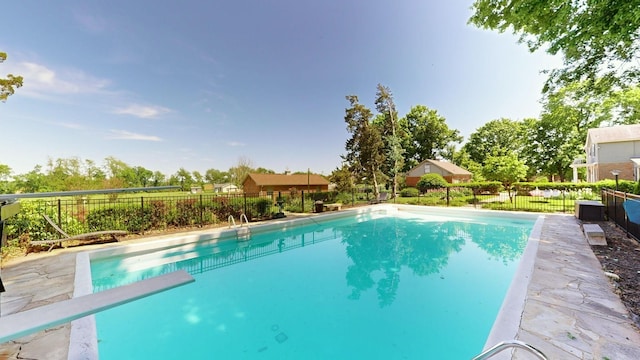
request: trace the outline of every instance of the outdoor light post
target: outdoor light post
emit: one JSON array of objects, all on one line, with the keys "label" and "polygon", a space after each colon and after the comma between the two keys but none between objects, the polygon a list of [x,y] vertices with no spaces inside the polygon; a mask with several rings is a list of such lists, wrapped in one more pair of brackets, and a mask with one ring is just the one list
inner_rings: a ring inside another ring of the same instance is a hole
[{"label": "outdoor light post", "polygon": [[618,177],[619,179],[620,170],[612,170],[611,173],[615,178],[615,191],[618,191]]}]

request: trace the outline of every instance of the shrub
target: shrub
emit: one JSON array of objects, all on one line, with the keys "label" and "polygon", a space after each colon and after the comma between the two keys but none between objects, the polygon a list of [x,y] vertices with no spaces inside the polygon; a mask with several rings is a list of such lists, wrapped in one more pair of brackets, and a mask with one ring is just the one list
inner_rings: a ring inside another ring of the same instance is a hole
[{"label": "shrub", "polygon": [[409,187],[402,189],[400,192],[400,196],[403,197],[417,197],[419,194],[419,190],[415,188],[411,187]]},{"label": "shrub", "polygon": [[417,187],[420,192],[425,192],[431,189],[437,189],[447,187],[448,185],[447,181],[439,174],[430,173],[422,176],[421,177],[417,184]]}]

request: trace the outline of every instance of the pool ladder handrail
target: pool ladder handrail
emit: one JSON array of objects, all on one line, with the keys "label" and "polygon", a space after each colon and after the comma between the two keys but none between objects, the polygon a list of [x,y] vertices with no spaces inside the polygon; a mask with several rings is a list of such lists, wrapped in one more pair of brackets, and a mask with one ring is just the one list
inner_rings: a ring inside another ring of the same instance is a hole
[{"label": "pool ladder handrail", "polygon": [[[247,217],[246,214],[242,213],[240,216],[240,225],[238,226],[242,227],[243,225],[242,219],[244,218],[245,221],[248,227],[249,222]],[[233,227],[236,227],[235,219],[234,219],[233,215],[229,215],[228,219],[229,225],[229,227],[230,229],[233,223]]]},{"label": "pool ladder handrail", "polygon": [[[251,237],[251,233],[249,227],[249,222],[247,217],[243,212],[240,216],[240,223],[239,228],[236,229],[236,236],[238,240],[249,240]],[[237,227],[233,215],[229,215],[229,228],[231,228],[231,224],[233,224],[234,229],[235,228]],[[247,227],[243,227],[243,219],[244,219],[247,225]]]},{"label": "pool ladder handrail", "polygon": [[482,360],[487,359],[509,348],[517,348],[525,350],[536,356],[540,360],[549,360],[541,351],[530,345],[524,342],[516,340],[509,340],[501,342],[490,348],[484,351],[480,354],[471,359],[474,360]]}]

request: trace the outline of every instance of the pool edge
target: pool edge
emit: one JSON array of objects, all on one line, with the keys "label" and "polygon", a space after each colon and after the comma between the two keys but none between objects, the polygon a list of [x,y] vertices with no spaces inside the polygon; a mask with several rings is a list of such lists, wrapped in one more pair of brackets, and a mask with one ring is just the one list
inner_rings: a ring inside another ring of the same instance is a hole
[{"label": "pool edge", "polygon": [[[516,217],[529,219],[537,217],[522,257],[485,344],[485,349],[501,341],[515,339],[520,326],[527,290],[530,283],[545,215],[539,214],[466,208],[438,209],[439,214],[444,216],[464,213],[479,214],[477,213],[495,214],[499,212],[508,213]],[[116,247],[85,251],[76,255],[76,271],[74,281],[74,297],[85,295],[92,293],[92,284],[90,263],[92,259],[139,251],[145,251],[152,247],[169,246],[199,241],[213,235],[215,240],[232,239],[235,233],[235,228],[217,228],[211,230],[194,232],[162,238],[151,238],[147,241],[133,244],[123,244]],[[294,218],[259,224],[253,223],[249,225],[252,231],[259,232],[277,229],[285,229],[308,221],[317,222],[313,219],[329,220],[343,217],[363,215],[371,213],[403,210],[420,211],[433,211],[434,207],[402,204],[381,204],[341,211],[321,214],[309,217]],[[99,359],[97,331],[94,315],[72,321],[69,348],[68,359]],[[526,282],[517,281],[524,274]],[[505,353],[496,355],[495,359],[501,359],[500,355],[508,355]]]},{"label": "pool edge", "polygon": [[[521,259],[494,323],[485,343],[483,350],[484,351],[500,342],[516,339],[518,333],[520,329],[528,289],[531,282],[538,252],[538,248],[545,216],[541,214],[536,221],[529,237],[528,241]],[[511,359],[511,352],[506,351],[494,356],[495,359]]]}]

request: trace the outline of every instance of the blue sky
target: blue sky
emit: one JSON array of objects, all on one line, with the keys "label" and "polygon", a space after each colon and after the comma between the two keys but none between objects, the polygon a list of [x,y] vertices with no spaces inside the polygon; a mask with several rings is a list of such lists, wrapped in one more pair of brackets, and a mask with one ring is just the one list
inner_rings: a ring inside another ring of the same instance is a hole
[{"label": "blue sky", "polygon": [[541,53],[532,54],[511,35],[481,30],[467,24],[472,1],[368,0],[336,0],[132,1],[113,0],[108,2],[23,0],[4,3],[0,51],[8,53],[8,60],[0,65],[0,77],[12,73],[24,76],[24,85],[5,103],[0,103],[1,163],[11,166],[14,174],[23,174],[51,159],[76,157],[103,165],[105,157],[114,157],[132,166],[140,166],[170,175],[182,168],[203,173],[208,169],[226,170],[246,158],[255,166],[279,171],[311,171],[328,174],[338,166],[348,135],[344,121],[345,95],[354,94],[372,110],[377,83],[390,87],[401,117],[416,105],[426,105],[444,116],[449,127],[459,130],[465,138],[490,119],[537,117],[540,111],[540,90],[545,78],[539,71],[560,65],[560,60]]}]

